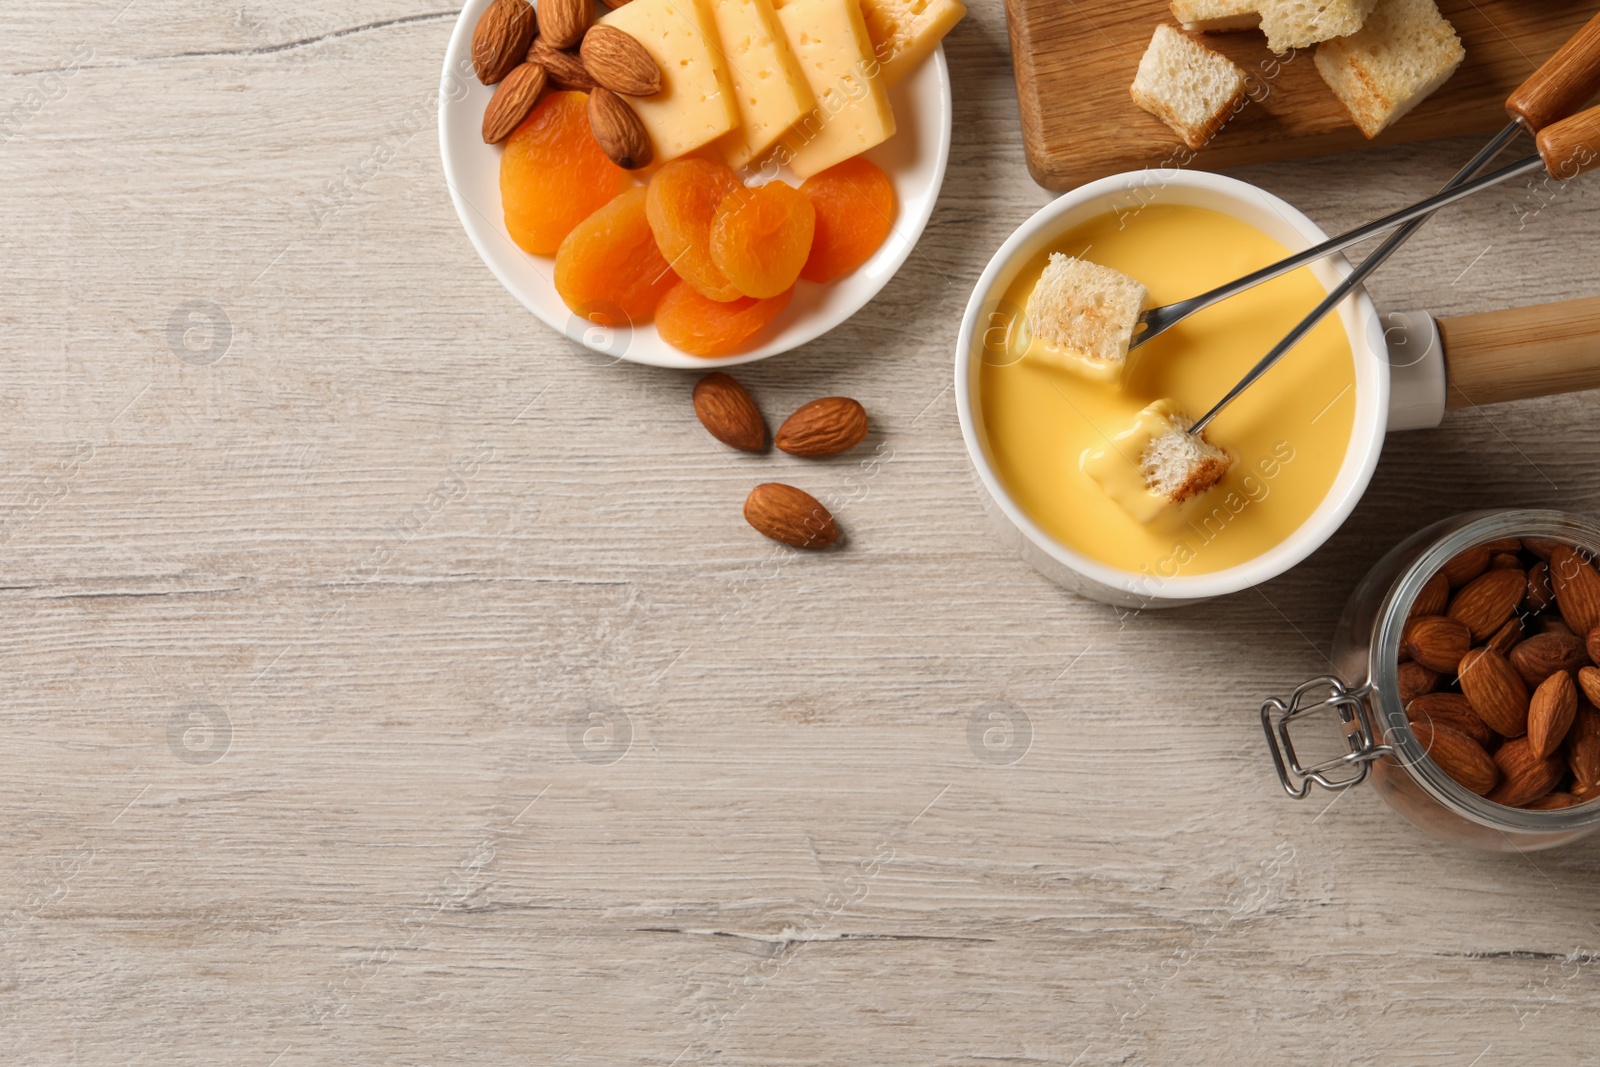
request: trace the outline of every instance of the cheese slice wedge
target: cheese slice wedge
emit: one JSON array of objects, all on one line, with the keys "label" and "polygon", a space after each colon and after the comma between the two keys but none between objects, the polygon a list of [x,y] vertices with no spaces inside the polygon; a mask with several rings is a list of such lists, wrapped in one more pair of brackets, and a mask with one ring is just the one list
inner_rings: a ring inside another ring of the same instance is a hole
[{"label": "cheese slice wedge", "polygon": [[769,149],[796,121],[813,110],[817,102],[790,47],[771,0],[709,0],[741,123],[719,140],[718,146],[728,165],[738,170]]},{"label": "cheese slice wedge", "polygon": [[779,20],[817,102],[816,109],[799,120],[784,138],[782,160],[802,179],[876,146],[895,132],[895,121],[871,46],[858,0],[791,0],[778,10]]},{"label": "cheese slice wedge", "polygon": [[708,0],[632,0],[599,20],[633,36],[655,61],[662,74],[663,89],[654,96],[628,100],[652,140],[655,160],[661,163],[685,154],[724,136],[739,123],[732,87]]},{"label": "cheese slice wedge", "polygon": [[867,29],[885,86],[892,86],[925,59],[967,11],[960,0],[860,0]]}]

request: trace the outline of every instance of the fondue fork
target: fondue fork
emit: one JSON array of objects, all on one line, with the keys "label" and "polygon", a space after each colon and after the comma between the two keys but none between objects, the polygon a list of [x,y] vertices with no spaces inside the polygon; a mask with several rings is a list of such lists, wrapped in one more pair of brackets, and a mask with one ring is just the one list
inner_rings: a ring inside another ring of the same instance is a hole
[{"label": "fondue fork", "polygon": [[[1540,133],[1544,128],[1572,115],[1600,90],[1600,15],[1596,15],[1510,95],[1505,107],[1512,120],[1440,193],[1458,189],[1520,132]],[[1420,228],[1429,213],[1461,197],[1441,201],[1419,214],[1397,219],[1398,213],[1333,238],[1194,297],[1143,311],[1137,323],[1143,328],[1131,339],[1130,350],[1147,342],[1184,319],[1220,301],[1414,219],[1373,254],[1385,259]],[[1517,176],[1506,172],[1497,181]]]},{"label": "fondue fork", "polygon": [[[1538,139],[1540,151],[1516,163],[1457,186],[1350,233],[1361,234],[1338,245],[1339,250],[1371,235],[1417,220],[1424,220],[1438,209],[1507,180],[1545,170],[1549,176],[1565,182],[1600,163],[1600,105],[1541,130]],[[1239,381],[1215,406],[1192,425],[1189,432],[1197,435],[1228,404],[1270,369],[1353,288],[1354,284],[1336,287],[1325,299]],[[1380,264],[1365,262],[1350,275],[1356,285]]]}]

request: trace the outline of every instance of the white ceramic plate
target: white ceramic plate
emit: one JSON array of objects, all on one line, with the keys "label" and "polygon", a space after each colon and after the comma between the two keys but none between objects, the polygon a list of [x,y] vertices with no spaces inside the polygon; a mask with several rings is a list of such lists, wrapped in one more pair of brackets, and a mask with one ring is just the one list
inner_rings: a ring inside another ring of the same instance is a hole
[{"label": "white ceramic plate", "polygon": [[[898,212],[891,235],[869,261],[852,274],[823,286],[801,280],[790,304],[757,338],[758,347],[736,355],[707,359],[686,354],[663,343],[653,325],[614,330],[598,326],[571,313],[553,288],[553,258],[533,256],[521,250],[511,239],[504,225],[499,188],[500,147],[482,143],[481,119],[493,89],[477,82],[470,63],[471,38],[479,16],[492,0],[470,0],[462,10],[448,46],[440,88],[439,123],[443,167],[457,213],[479,255],[507,290],[543,321],[576,342],[602,355],[656,366],[699,369],[750,362],[786,352],[812,340],[848,319],[877,294],[905,261],[920,236],[937,200],[947,164],[952,125],[952,110],[948,67],[941,47],[889,93],[899,129],[893,137],[865,155],[889,174],[898,196]],[[786,169],[780,176],[796,183]]]}]

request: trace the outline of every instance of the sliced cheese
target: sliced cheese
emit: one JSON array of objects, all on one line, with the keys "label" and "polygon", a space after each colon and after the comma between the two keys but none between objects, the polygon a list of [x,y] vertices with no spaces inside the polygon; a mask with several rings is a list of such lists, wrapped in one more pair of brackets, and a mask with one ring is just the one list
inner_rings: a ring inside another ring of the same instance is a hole
[{"label": "sliced cheese", "polygon": [[860,0],[866,26],[885,86],[892,86],[930,54],[948,32],[967,12],[960,0]]},{"label": "sliced cheese", "polygon": [[633,0],[599,20],[633,36],[654,59],[662,74],[663,89],[654,96],[629,100],[652,141],[656,161],[666,161],[688,153],[728,133],[739,123],[731,86],[708,0]]},{"label": "sliced cheese", "polygon": [[777,11],[785,33],[818,104],[783,138],[782,160],[802,179],[875,146],[894,134],[895,122],[871,47],[858,0],[791,0]]},{"label": "sliced cheese", "polygon": [[741,123],[718,142],[724,158],[731,168],[740,169],[773,145],[795,122],[815,108],[817,103],[784,34],[771,0],[710,0]]}]

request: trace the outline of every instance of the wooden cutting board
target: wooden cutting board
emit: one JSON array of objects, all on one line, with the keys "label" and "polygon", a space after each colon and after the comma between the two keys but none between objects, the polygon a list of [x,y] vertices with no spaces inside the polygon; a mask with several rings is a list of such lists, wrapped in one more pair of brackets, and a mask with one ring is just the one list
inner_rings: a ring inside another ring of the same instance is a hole
[{"label": "wooden cutting board", "polygon": [[1209,169],[1499,129],[1507,123],[1503,103],[1512,90],[1600,8],[1600,3],[1556,0],[1439,0],[1440,11],[1453,23],[1466,49],[1466,59],[1448,83],[1373,142],[1363,137],[1316,71],[1310,48],[1275,58],[1259,32],[1208,34],[1204,40],[1252,74],[1252,101],[1190,162],[1182,162],[1189,154],[1166,125],[1133,104],[1128,91],[1155,25],[1172,19],[1166,0],[1006,0],[1007,15],[1028,165],[1036,182],[1049,189],[1067,189],[1111,173],[1144,167],[1182,165]]}]

